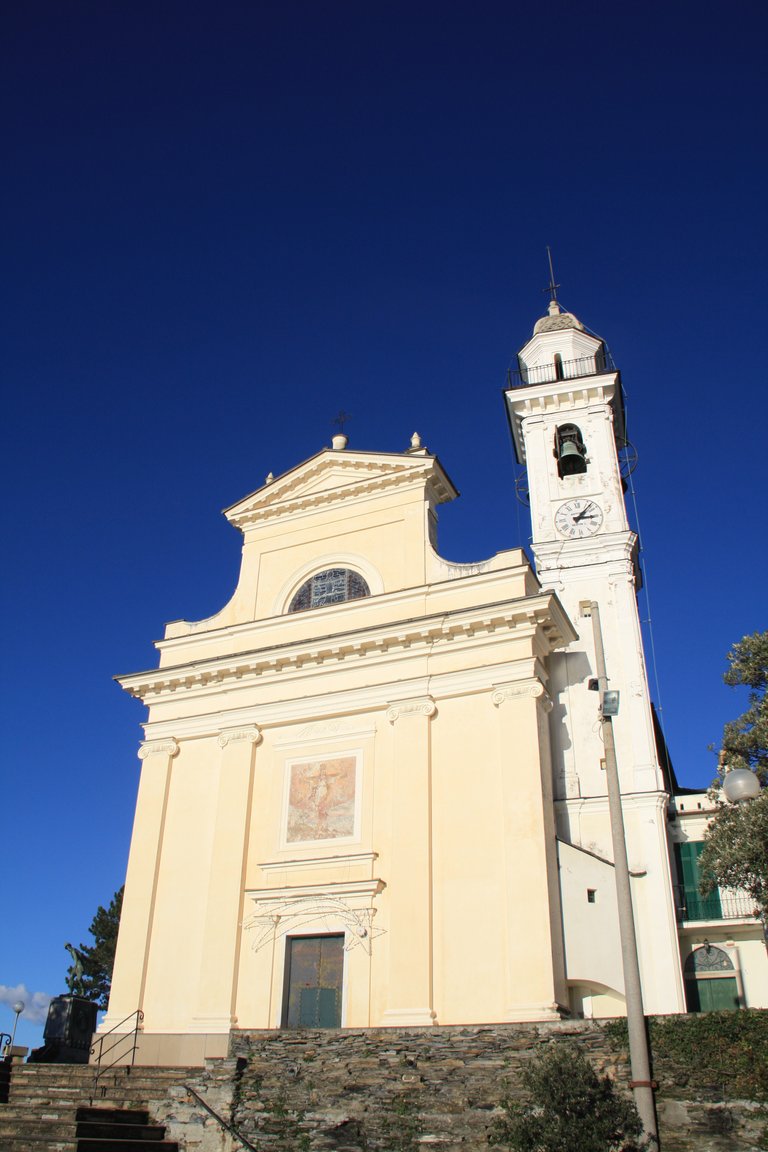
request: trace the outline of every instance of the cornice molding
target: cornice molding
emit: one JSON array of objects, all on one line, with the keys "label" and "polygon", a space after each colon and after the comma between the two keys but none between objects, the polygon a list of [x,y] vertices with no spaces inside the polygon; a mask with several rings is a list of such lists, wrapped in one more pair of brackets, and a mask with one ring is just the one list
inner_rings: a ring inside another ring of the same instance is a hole
[{"label": "cornice molding", "polygon": [[248,727],[224,730],[218,735],[218,744],[223,749],[227,747],[230,743],[241,742],[247,742],[253,745],[257,745],[262,741],[263,737],[261,731],[258,726],[254,725]]},{"label": "cornice molding", "polygon": [[573,567],[600,566],[604,568],[606,564],[618,565],[621,571],[614,574],[621,580],[621,574],[632,574],[638,539],[634,531],[621,529],[617,531],[601,533],[587,538],[567,540],[557,537],[543,541],[533,541],[532,548],[538,572],[555,572]]},{"label": "cornice molding", "polygon": [[[265,733],[272,731],[275,748],[307,749],[308,744],[325,748],[331,745],[371,739],[375,736],[379,722],[386,722],[385,714],[396,692],[408,692],[408,698],[419,698],[429,694],[438,702],[459,697],[490,694],[494,684],[537,676],[546,683],[546,673],[538,657],[529,656],[490,667],[479,660],[473,667],[415,676],[390,676],[377,683],[364,683],[353,689],[336,687],[320,672],[316,692],[304,692],[290,699],[261,700],[258,707],[259,727]],[[162,720],[154,719],[145,725],[146,739],[216,739],[223,729],[252,725],[255,709],[251,703],[233,709],[231,694],[219,693],[206,698],[215,703],[222,698],[230,706],[225,710],[195,711],[194,715],[176,716]]]},{"label": "cornice molding", "polygon": [[180,747],[176,740],[172,739],[146,741],[141,744],[137,754],[140,760],[144,760],[155,755],[162,755],[170,759],[174,757],[178,754]]},{"label": "cornice molding", "polygon": [[308,857],[303,859],[296,858],[285,860],[275,860],[258,863],[258,867],[267,874],[320,869],[327,869],[357,867],[362,866],[370,867],[378,857],[378,853],[374,852],[352,853],[327,856]]},{"label": "cornice molding", "polygon": [[430,697],[424,697],[399,701],[390,705],[386,713],[387,720],[392,724],[402,717],[409,716],[421,716],[430,718],[436,714],[437,710],[434,700]]},{"label": "cornice molding", "polygon": [[[242,530],[257,522],[303,513],[330,504],[343,502],[412,483],[419,483],[429,490],[429,495],[437,504],[453,499],[456,493],[435,457],[383,457],[377,454],[370,457],[327,450],[292,472],[272,482],[226,510],[227,519]],[[325,472],[337,478],[337,483],[322,489],[312,488],[312,482],[321,478]]]},{"label": "cornice molding", "polygon": [[556,381],[506,390],[506,395],[510,410],[521,419],[558,411],[565,408],[583,407],[589,405],[599,405],[610,402],[613,397],[618,376],[616,371],[596,376],[575,378],[571,380]]},{"label": "cornice molding", "polygon": [[414,652],[433,646],[437,642],[468,643],[499,633],[517,630],[543,634],[551,650],[568,643],[577,635],[554,593],[541,593],[534,596],[432,614],[415,620],[398,621],[349,632],[210,659],[119,677],[118,682],[130,694],[141,699],[155,699],[170,692],[215,691],[223,685],[241,683],[246,678],[340,664],[346,659]]}]

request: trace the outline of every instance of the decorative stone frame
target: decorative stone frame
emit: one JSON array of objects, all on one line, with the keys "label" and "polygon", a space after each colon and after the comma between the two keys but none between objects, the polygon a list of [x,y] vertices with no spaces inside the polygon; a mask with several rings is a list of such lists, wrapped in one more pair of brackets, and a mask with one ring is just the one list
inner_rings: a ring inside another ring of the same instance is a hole
[{"label": "decorative stone frame", "polygon": [[[361,838],[363,771],[364,754],[362,748],[356,747],[318,753],[309,751],[302,754],[295,754],[285,759],[283,767],[284,776],[280,823],[279,850],[299,850],[307,848],[331,848],[359,843]],[[295,765],[315,761],[336,760],[348,758],[355,760],[355,782],[353,830],[350,836],[331,836],[305,840],[288,840],[288,827],[292,770]]]},{"label": "decorative stone frame", "polygon": [[[293,573],[289,580],[285,582],[277,596],[274,605],[274,615],[285,615],[295,595],[306,581],[319,572],[332,568],[344,568],[355,572],[365,580],[372,596],[382,594],[385,590],[382,578],[377,569],[364,557],[358,554],[334,551],[315,558]],[[340,603],[356,603],[359,601],[345,601]]]}]

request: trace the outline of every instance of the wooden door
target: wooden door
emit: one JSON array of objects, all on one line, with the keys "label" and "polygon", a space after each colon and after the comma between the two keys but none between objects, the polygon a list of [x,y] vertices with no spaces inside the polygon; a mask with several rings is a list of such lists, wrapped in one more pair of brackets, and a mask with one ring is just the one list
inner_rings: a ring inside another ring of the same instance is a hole
[{"label": "wooden door", "polygon": [[283,1028],[332,1028],[341,1026],[341,1001],[343,970],[343,935],[321,935],[301,937],[289,937],[287,943]]},{"label": "wooden door", "polygon": [[706,979],[685,979],[686,991],[687,1011],[692,1012],[722,1011],[738,1009],[740,1005],[736,977],[721,977]]}]

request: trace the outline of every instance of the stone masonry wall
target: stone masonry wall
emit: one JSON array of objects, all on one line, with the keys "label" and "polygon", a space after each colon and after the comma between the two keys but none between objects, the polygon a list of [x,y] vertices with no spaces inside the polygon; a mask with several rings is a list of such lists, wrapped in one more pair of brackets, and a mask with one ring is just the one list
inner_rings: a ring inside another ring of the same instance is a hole
[{"label": "stone masonry wall", "polygon": [[[557,1039],[570,1039],[582,1048],[598,1071],[609,1073],[628,1094],[629,1071],[627,1054],[617,1049],[597,1022],[573,1021],[563,1023],[399,1029],[235,1032],[228,1065],[232,1072],[230,1120],[257,1149],[274,1152],[410,1152],[432,1144],[443,1152],[488,1152],[488,1129],[503,1097],[522,1098],[518,1072],[524,1063]],[[768,1120],[754,1102],[720,1100],[710,1092],[708,1099],[685,1099],[671,1074],[660,1084],[658,1099],[663,1152],[729,1152],[766,1148],[759,1135]],[[205,1098],[209,1070],[199,1074],[198,1089]]]}]

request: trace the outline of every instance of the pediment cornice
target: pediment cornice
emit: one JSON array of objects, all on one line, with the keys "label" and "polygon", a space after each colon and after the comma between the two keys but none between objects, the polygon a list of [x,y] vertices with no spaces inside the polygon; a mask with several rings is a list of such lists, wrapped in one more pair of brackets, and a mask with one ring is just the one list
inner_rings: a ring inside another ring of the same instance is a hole
[{"label": "pediment cornice", "polygon": [[457,493],[436,457],[423,455],[342,452],[328,449],[267,484],[225,511],[228,521],[243,529],[257,522],[321,508],[326,505],[357,499],[393,488],[417,484],[423,485],[429,496],[436,504],[454,499]]}]

